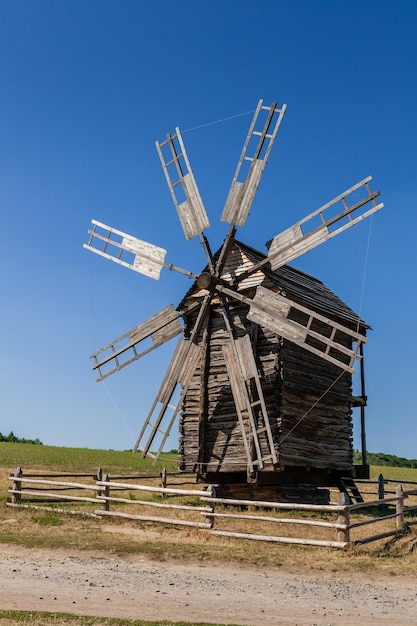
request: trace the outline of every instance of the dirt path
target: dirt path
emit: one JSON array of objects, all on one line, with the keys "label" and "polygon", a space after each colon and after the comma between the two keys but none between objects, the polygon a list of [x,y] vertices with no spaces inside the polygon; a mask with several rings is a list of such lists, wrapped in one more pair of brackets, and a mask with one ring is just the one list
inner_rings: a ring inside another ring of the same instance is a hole
[{"label": "dirt path", "polygon": [[243,566],[189,562],[185,564],[172,561],[157,562],[142,555],[111,556],[100,552],[55,551],[0,545],[0,608],[5,609],[34,610],[137,619],[168,619],[194,622],[207,621],[220,624],[259,625],[350,625],[357,622],[363,626],[378,624],[416,623],[417,605],[417,584],[411,578],[362,578],[348,579],[298,575],[278,569],[253,569]]}]

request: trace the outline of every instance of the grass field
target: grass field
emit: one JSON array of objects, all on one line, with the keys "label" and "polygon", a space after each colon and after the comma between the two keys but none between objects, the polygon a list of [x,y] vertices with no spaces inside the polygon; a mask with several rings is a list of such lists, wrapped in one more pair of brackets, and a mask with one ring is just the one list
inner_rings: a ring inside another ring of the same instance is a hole
[{"label": "grass field", "polygon": [[[158,474],[165,466],[169,472],[176,472],[177,459],[175,454],[164,454],[156,466],[152,466],[152,461],[126,451],[79,449],[0,442],[0,543],[14,544],[49,549],[63,548],[80,550],[95,549],[112,553],[143,553],[151,558],[160,560],[175,559],[182,561],[189,559],[204,561],[225,561],[249,565],[282,567],[292,571],[315,574],[324,573],[347,573],[352,577],[357,572],[378,572],[394,576],[408,575],[415,572],[415,551],[417,537],[414,531],[404,536],[355,548],[347,552],[315,547],[254,542],[200,534],[196,528],[166,527],[120,519],[116,519],[110,524],[105,520],[6,507],[10,482],[7,477],[19,466],[25,471],[80,472],[95,474],[99,467],[111,476],[133,474]],[[0,609],[0,626],[19,626],[23,622],[32,626],[178,626],[185,626],[184,622],[151,622],[76,616],[68,614],[57,614],[21,611],[5,611]],[[380,473],[387,479],[405,484],[409,481],[417,482],[417,469],[381,467],[373,466],[371,470],[371,480],[377,480]]]},{"label": "grass field", "polygon": [[[157,536],[149,537],[150,523],[119,519],[111,521],[56,514],[26,509],[14,509],[6,506],[10,482],[7,476],[19,466],[26,472],[45,470],[57,472],[96,472],[98,467],[111,476],[144,473],[159,473],[164,466],[172,473],[176,468],[176,454],[165,454],[154,468],[151,461],[129,451],[79,449],[12,443],[0,443],[0,542],[47,548],[95,549],[119,552],[145,553],[156,559],[172,558],[177,559],[224,560],[250,564],[309,568],[315,570],[348,571],[358,569],[377,568],[397,574],[411,572],[415,566],[414,546],[416,542],[416,536],[413,530],[409,536],[354,548],[347,553],[326,548],[252,542],[203,534],[194,528],[185,528],[157,526]],[[371,467],[371,479],[376,480],[381,472],[388,479],[404,483],[417,480],[417,469],[380,467]]]}]

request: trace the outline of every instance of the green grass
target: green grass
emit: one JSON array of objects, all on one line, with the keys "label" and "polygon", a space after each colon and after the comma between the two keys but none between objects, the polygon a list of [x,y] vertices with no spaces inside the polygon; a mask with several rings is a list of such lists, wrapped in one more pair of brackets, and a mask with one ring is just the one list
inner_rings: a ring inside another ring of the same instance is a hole
[{"label": "green grass", "polygon": [[384,466],[375,466],[370,466],[370,480],[378,480],[379,475],[382,474],[385,479],[391,480],[398,483],[408,483],[406,481],[417,482],[417,469],[415,468],[394,467]]},{"label": "green grass", "polygon": [[70,448],[44,445],[40,446],[17,443],[0,442],[0,466],[7,468],[12,471],[19,466],[24,470],[35,469],[39,467],[48,467],[52,470],[70,472],[74,471],[94,473],[101,466],[103,473],[115,474],[119,472],[132,474],[146,471],[157,474],[165,467],[171,472],[177,470],[177,455],[173,453],[164,453],[156,465],[152,466],[153,460],[149,458],[142,459],[141,455],[130,451],[103,450],[84,448]]},{"label": "green grass", "polygon": [[[157,621],[149,621],[114,618],[102,618],[90,616],[79,616],[67,613],[56,613],[33,611],[0,610],[0,626],[3,620],[7,620],[7,625],[31,624],[35,626],[55,626],[59,625],[78,626],[190,626],[191,622]],[[216,626],[212,623],[192,621],[192,626]]]}]

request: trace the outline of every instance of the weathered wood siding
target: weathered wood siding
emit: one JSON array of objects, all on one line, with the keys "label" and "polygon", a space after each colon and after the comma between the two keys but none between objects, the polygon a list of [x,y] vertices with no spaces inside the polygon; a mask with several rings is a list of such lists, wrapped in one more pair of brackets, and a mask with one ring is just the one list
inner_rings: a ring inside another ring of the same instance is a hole
[{"label": "weathered wood siding", "polygon": [[285,340],[282,347],[283,372],[280,459],[282,465],[335,469],[350,471],[353,465],[352,426],[350,403],[352,375],[347,372],[341,373],[340,369],[308,351]]},{"label": "weathered wood siding", "polygon": [[[251,335],[261,378],[261,382],[281,470],[290,467],[327,468],[342,471],[352,470],[352,424],[349,400],[351,393],[351,376],[333,365],[268,331],[246,321],[247,306],[239,304],[231,308],[238,335],[247,332]],[[207,342],[202,360],[194,375],[181,412],[179,448],[182,468],[188,470],[232,472],[246,471],[246,459],[243,442],[222,352],[222,344],[229,340],[220,307],[213,306],[206,331]],[[203,342],[203,332],[199,340]]]}]

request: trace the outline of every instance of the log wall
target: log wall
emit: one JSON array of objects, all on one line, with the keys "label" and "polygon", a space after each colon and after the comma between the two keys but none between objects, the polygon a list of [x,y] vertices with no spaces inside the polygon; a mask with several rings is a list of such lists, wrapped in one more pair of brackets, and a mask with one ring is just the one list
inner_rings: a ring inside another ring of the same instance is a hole
[{"label": "log wall", "polygon": [[[350,471],[353,467],[352,424],[349,400],[351,393],[351,376],[330,363],[266,330],[252,324],[246,319],[247,307],[239,303],[231,307],[232,316],[238,335],[248,332],[251,336],[258,365],[264,395],[279,462],[277,470],[283,471],[286,466]],[[205,331],[201,332],[200,341],[204,346],[203,358],[195,373],[185,399],[180,418],[180,466],[182,470],[205,472],[246,472],[247,462],[242,438],[222,352],[223,343],[229,340],[220,307],[213,305]],[[185,323],[191,328],[195,317],[191,316]],[[320,398],[331,387],[330,391]]]}]

